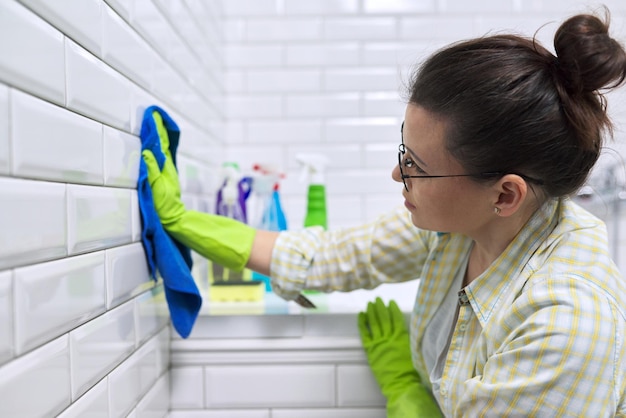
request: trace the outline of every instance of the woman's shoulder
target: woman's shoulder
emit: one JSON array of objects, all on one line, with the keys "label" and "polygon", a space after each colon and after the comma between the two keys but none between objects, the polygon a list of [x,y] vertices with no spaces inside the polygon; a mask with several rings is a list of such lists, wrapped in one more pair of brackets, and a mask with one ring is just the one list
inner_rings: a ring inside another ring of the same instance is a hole
[{"label": "woman's shoulder", "polygon": [[611,257],[606,227],[603,221],[571,200],[563,200],[558,212],[558,224],[529,260],[527,272],[528,276],[518,295],[532,301],[536,301],[538,305],[563,304],[575,303],[581,308],[594,306],[596,302],[611,304],[626,320],[626,280]]},{"label": "woman's shoulder", "polygon": [[557,213],[558,219],[555,227],[547,236],[530,259],[529,266],[536,276],[547,278],[554,277],[603,277],[613,279],[621,275],[612,259],[605,222],[570,200],[563,200]]}]

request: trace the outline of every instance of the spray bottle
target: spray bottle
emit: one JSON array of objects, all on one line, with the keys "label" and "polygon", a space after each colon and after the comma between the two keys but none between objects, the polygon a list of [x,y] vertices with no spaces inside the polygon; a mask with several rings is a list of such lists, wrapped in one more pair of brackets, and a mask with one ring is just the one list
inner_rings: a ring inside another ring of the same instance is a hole
[{"label": "spray bottle", "polygon": [[[241,272],[237,272],[227,269],[216,263],[210,263],[211,285],[210,296],[211,300],[224,302],[241,301],[256,301],[263,297],[258,288],[262,291],[261,282],[255,282],[251,280],[252,274],[250,270],[245,269]],[[223,164],[223,173],[224,179],[222,187],[218,191],[216,202],[216,214],[229,217],[242,222],[247,223],[246,206],[245,202],[250,193],[250,179],[242,177],[238,164],[229,162]]]},{"label": "spray bottle", "polygon": [[[215,214],[231,218],[245,223],[246,219],[245,206],[240,187],[241,174],[238,164],[233,162],[225,162],[222,166],[223,183],[217,194]],[[230,280],[243,280],[241,272],[233,272],[216,263],[212,263],[212,279],[210,282],[215,283],[224,282]]]},{"label": "spray bottle", "polygon": [[249,191],[245,181],[243,180],[237,163],[229,162],[225,162],[223,166],[224,181],[222,187],[218,190],[216,205],[216,214],[228,217],[246,223],[247,219],[246,213],[245,200]]},{"label": "spray bottle", "polygon": [[[259,229],[274,231],[282,231],[287,229],[287,223],[280,199],[279,186],[279,180],[285,176],[269,165],[256,164],[253,166],[254,174],[252,185],[252,193],[250,201],[251,207],[250,225]],[[265,283],[265,289],[267,292],[271,291],[270,278],[254,271],[252,277],[255,280],[263,280]]]},{"label": "spray bottle", "polygon": [[[327,215],[326,200],[325,177],[325,169],[329,162],[328,158],[322,154],[312,153],[302,153],[296,155],[296,159],[302,168],[300,178],[301,182],[308,182],[307,203],[307,207],[304,222],[304,227],[317,226],[321,226],[325,231],[327,228]],[[306,290],[302,293],[309,294],[319,294],[319,291],[311,290]],[[321,301],[316,301],[316,305],[321,306]]]},{"label": "spray bottle", "polygon": [[304,227],[315,226],[320,226],[327,230],[326,190],[325,189],[325,169],[329,162],[328,158],[322,154],[308,153],[296,154],[296,159],[302,168],[301,172],[300,181],[304,181],[308,182],[307,207],[304,223]]},{"label": "spray bottle", "polygon": [[267,165],[255,164],[253,167],[253,171],[251,179],[251,193],[246,203],[248,210],[248,223],[255,228],[267,230],[279,230],[271,225],[266,215],[268,209],[271,205],[272,197],[274,188],[280,177],[277,171],[271,166]]}]

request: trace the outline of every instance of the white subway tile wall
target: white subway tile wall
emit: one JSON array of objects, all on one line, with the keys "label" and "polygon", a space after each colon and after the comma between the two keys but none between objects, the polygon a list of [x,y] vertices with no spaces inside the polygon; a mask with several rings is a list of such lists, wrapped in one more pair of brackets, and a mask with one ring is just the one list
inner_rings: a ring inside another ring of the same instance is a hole
[{"label": "white subway tile wall", "polygon": [[[210,408],[227,408],[235,406],[239,408],[260,407],[272,408],[277,406],[303,408],[333,407],[335,403],[335,365],[275,365],[256,365],[207,367],[204,371],[205,386],[205,403]],[[268,385],[268,376],[272,376],[272,383]]]},{"label": "white subway tile wall", "polygon": [[[378,407],[385,403],[385,399],[379,392],[375,381],[371,378],[372,372],[367,364],[344,364],[337,366],[337,405],[341,407],[348,407],[371,406]],[[363,382],[359,385],[355,385],[354,382]]]},{"label": "white subway tile wall", "polygon": [[3,42],[0,48],[0,52],[3,59],[0,63],[0,78],[3,82],[60,105],[65,105],[66,78],[64,34],[15,1],[3,3],[0,19],[0,33],[4,39],[14,39],[16,42]]},{"label": "white subway tile wall", "polygon": [[0,83],[0,175],[7,175],[9,172],[9,89],[4,85]]},{"label": "white subway tile wall", "polygon": [[[384,416],[384,403],[368,369],[354,326],[347,318],[325,334],[322,320],[297,316],[203,317],[190,340],[180,340],[170,330],[162,283],[151,281],[140,241],[141,227],[136,190],[140,150],[139,135],[144,108],[153,104],[163,107],[182,128],[179,167],[184,200],[190,208],[212,211],[221,162],[232,160],[248,171],[256,163],[270,163],[286,174],[280,189],[291,229],[303,224],[306,190],[295,155],[302,152],[324,152],[330,159],[327,175],[329,227],[350,226],[370,220],[401,202],[401,186],[391,180],[404,106],[401,92],[413,65],[447,42],[500,30],[514,30],[530,35],[547,23],[536,36],[549,47],[556,24],[571,13],[597,9],[601,2],[525,0],[463,2],[459,0],[87,0],[5,0],[0,7],[0,101],[0,416],[77,417],[266,418],[304,417],[371,418]],[[620,269],[626,270],[626,206],[605,213]],[[626,159],[626,93],[610,95],[608,105],[617,123],[615,149]],[[602,1],[611,9],[614,36],[626,41],[626,4],[621,0]],[[207,262],[194,254],[196,280],[206,276]],[[340,338],[348,335],[352,340],[337,349]]]},{"label": "white subway tile wall", "polygon": [[104,255],[101,251],[88,254],[14,269],[14,282],[15,342],[16,354],[20,355],[94,318],[105,311],[105,280]]},{"label": "white subway tile wall", "polygon": [[58,417],[61,418],[81,418],[85,417],[104,418],[110,418],[109,410],[110,412],[108,396],[108,383],[106,379],[103,379],[77,400],[69,407],[62,412]]},{"label": "white subway tile wall", "polygon": [[13,328],[13,313],[12,280],[12,272],[8,271],[0,272],[0,359],[0,363],[3,363],[12,357],[15,349],[14,345]]},{"label": "white subway tile wall", "polygon": [[[192,335],[189,340],[172,339],[171,384],[171,418],[272,416],[289,417],[320,417],[324,416],[353,418],[360,417],[384,418],[384,400],[367,364],[352,314],[331,316],[305,315],[293,317],[303,328],[299,335],[271,338],[272,321],[270,316],[256,317],[258,326],[270,331],[261,339],[256,330],[239,331],[230,338]],[[328,326],[330,321],[337,326],[334,334],[316,328],[322,324]],[[214,316],[211,321],[222,322]]]},{"label": "white subway tile wall", "polygon": [[11,106],[10,110],[12,135],[20,141],[12,141],[12,174],[17,177],[30,178],[60,182],[102,185],[103,167],[102,124],[76,114],[63,108],[14,89],[11,95]]},{"label": "white subway tile wall", "polygon": [[4,416],[55,416],[71,403],[70,355],[68,335],[59,337],[3,366],[0,376],[0,393],[2,393],[2,412]]},{"label": "white subway tile wall", "polygon": [[172,370],[170,374],[171,386],[171,406],[172,410],[187,410],[192,409],[201,410],[204,408],[203,377],[203,369],[199,367],[179,367]]},{"label": "white subway tile wall", "polygon": [[[221,6],[219,0],[206,1],[74,0],[58,2],[39,0],[8,0],[0,3],[0,116],[0,282],[0,417],[166,417],[170,409],[169,367],[171,330],[162,282],[151,279],[142,245],[137,186],[141,145],[138,135],[144,110],[153,103],[164,108],[181,127],[180,172],[185,173],[182,188],[186,201],[204,202],[214,195],[218,181],[211,179],[222,158],[224,145]],[[202,275],[202,261],[193,271]]]},{"label": "white subway tile wall", "polygon": [[71,367],[72,377],[72,393],[73,399],[77,399],[87,390],[97,383],[100,377],[105,375],[134,351],[136,339],[134,327],[130,326],[134,321],[133,302],[127,302],[117,308],[108,311],[90,322],[87,326],[79,327],[70,332]]}]

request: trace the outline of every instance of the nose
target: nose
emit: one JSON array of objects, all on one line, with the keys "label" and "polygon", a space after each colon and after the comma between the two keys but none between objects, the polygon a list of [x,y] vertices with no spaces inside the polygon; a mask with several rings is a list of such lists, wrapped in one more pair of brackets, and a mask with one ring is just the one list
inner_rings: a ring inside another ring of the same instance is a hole
[{"label": "nose", "polygon": [[400,171],[399,166],[400,165],[396,164],[393,169],[391,175],[393,180],[397,182],[402,182],[401,174]]}]

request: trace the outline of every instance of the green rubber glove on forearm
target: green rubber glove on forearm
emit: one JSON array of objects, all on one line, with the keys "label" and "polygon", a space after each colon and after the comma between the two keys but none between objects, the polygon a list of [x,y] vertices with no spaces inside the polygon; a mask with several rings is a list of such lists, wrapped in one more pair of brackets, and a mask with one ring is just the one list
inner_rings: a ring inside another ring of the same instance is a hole
[{"label": "green rubber glove on forearm", "polygon": [[358,314],[358,325],[362,342],[372,371],[387,401],[387,418],[407,417],[418,418],[442,417],[440,409],[428,389],[422,385],[420,378],[412,363],[409,337],[403,315],[393,300],[387,308],[381,299],[377,298],[374,303],[369,302],[366,311]]},{"label": "green rubber glove on forearm", "polygon": [[169,138],[159,113],[154,111],[153,116],[159,134],[161,149],[166,156],[164,166],[160,168],[156,159],[151,151],[143,150],[142,155],[147,167],[148,177],[152,192],[155,209],[165,230],[179,242],[207,258],[230,269],[238,271],[244,268],[249,258],[255,234],[255,230],[244,223],[222,216],[187,210],[182,202],[177,170],[173,162],[169,147]]}]

